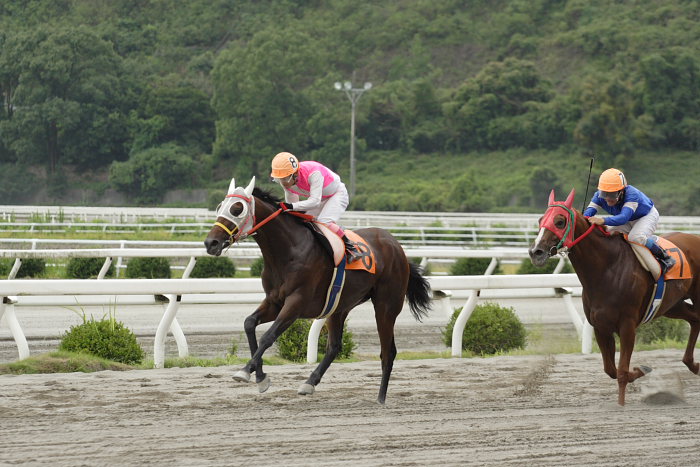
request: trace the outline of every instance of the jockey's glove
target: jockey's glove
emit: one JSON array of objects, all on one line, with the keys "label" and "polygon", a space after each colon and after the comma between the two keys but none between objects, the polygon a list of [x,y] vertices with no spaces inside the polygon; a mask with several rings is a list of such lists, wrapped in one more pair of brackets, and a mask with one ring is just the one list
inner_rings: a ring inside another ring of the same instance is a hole
[{"label": "jockey's glove", "polygon": [[282,209],[282,211],[293,210],[293,205],[290,203],[280,202],[279,205],[280,209]]}]

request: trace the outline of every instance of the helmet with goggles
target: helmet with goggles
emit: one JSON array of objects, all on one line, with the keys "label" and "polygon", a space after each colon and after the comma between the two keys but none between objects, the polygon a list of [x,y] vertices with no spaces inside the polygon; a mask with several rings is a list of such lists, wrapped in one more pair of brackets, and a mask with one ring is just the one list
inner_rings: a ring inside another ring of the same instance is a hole
[{"label": "helmet with goggles", "polygon": [[271,164],[271,177],[279,179],[285,178],[297,172],[299,168],[299,161],[294,155],[288,152],[281,152],[274,157]]},{"label": "helmet with goggles", "polygon": [[602,198],[607,199],[619,199],[621,192],[627,185],[626,179],[623,173],[619,169],[611,168],[604,171],[600,176],[598,185],[598,189]]}]

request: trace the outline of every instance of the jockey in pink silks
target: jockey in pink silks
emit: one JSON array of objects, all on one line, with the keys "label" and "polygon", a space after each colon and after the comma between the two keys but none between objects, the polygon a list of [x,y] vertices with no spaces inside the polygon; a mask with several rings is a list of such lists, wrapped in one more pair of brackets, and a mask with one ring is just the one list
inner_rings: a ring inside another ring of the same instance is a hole
[{"label": "jockey in pink silks", "polygon": [[[319,222],[323,223],[343,240],[347,253],[347,261],[351,262],[360,254],[354,243],[349,240],[342,229],[337,223],[349,204],[349,196],[345,185],[338,175],[319,162],[311,161],[300,162],[293,154],[286,152],[281,152],[274,157],[272,161],[271,177],[284,188],[285,202],[279,204],[283,210],[303,211],[312,216]],[[300,200],[300,196],[306,196],[306,200]]]}]

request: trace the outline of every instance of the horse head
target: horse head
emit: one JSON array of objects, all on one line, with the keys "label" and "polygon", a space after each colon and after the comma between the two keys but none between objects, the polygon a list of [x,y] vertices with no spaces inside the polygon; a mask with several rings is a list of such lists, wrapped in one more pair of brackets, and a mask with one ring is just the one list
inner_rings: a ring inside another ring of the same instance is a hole
[{"label": "horse head", "polygon": [[572,189],[566,200],[562,202],[555,201],[555,195],[554,190],[551,191],[548,202],[548,207],[544,214],[539,221],[539,233],[529,250],[529,254],[533,264],[539,267],[543,266],[550,257],[558,253],[564,247],[568,249],[574,245],[574,235],[576,220],[576,211],[572,208],[576,190]]},{"label": "horse head", "polygon": [[255,186],[255,177],[253,176],[247,187],[237,187],[233,178],[230,183],[227,194],[216,210],[217,220],[204,242],[208,254],[218,256],[229,246],[239,240],[246,237],[254,226],[255,222],[255,198],[252,194]]}]

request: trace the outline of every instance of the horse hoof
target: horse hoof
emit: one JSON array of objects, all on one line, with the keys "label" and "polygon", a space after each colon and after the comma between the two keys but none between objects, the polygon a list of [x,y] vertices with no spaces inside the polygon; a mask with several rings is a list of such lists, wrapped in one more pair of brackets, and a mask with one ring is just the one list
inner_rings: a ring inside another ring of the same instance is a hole
[{"label": "horse hoof", "polygon": [[266,375],[263,380],[257,383],[258,387],[259,393],[263,393],[268,390],[271,385],[271,381],[268,375]]},{"label": "horse hoof", "polygon": [[311,395],[314,393],[315,389],[316,388],[312,385],[307,383],[305,383],[300,386],[298,393],[300,395]]},{"label": "horse hoof", "polygon": [[244,370],[240,370],[234,374],[233,377],[234,380],[240,382],[246,382],[246,383],[250,381],[251,374],[248,372]]},{"label": "horse hoof", "polygon": [[645,376],[651,372],[652,372],[652,368],[648,366],[642,365],[641,364],[638,368],[642,373]]}]

